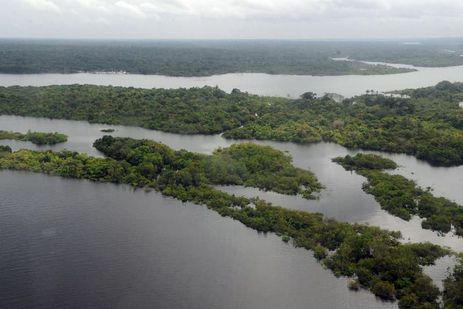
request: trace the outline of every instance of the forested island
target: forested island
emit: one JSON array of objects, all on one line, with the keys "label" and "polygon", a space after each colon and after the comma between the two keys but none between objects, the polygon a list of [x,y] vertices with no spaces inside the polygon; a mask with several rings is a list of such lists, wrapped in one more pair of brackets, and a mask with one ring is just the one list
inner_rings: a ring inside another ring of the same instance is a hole
[{"label": "forested island", "polygon": [[394,161],[372,154],[358,154],[353,157],[349,155],[342,157],[334,158],[333,161],[338,163],[343,166],[346,170],[351,170],[367,178],[367,182],[363,185],[363,190],[367,193],[372,194],[383,209],[396,216],[408,221],[415,215],[424,219],[421,224],[424,229],[429,229],[445,234],[451,231],[453,226],[456,235],[463,236],[463,207],[445,198],[433,196],[429,188],[425,189],[417,186],[415,182],[400,175],[396,175],[385,172],[386,169],[396,169],[397,165]]},{"label": "forested island", "polygon": [[[124,41],[44,40],[0,40],[0,73],[22,74],[31,73],[67,73],[90,72],[124,72],[138,74],[155,74],[173,76],[206,76],[230,73],[256,73],[310,75],[350,75],[394,74],[414,71],[406,68],[396,68],[391,66],[367,64],[359,61],[336,61],[331,58],[350,56],[359,60],[367,60],[378,54],[377,44],[367,45],[361,43],[284,41],[258,41],[253,40],[231,41],[138,41],[132,40]],[[366,48],[372,51],[371,55],[361,53]],[[394,43],[387,46],[393,48],[401,46]],[[423,55],[429,59],[429,54]],[[437,58],[432,53],[432,59]]]},{"label": "forested island", "polygon": [[224,138],[287,141],[298,143],[334,142],[349,148],[357,148],[409,154],[438,166],[453,166],[463,164],[463,108],[458,106],[463,94],[463,84],[442,82],[433,87],[403,92],[411,97],[394,97],[373,93],[351,98],[338,103],[327,96],[318,98],[311,92],[304,93],[299,99],[292,99],[251,95],[237,90],[227,93],[215,87],[183,89],[143,89],[103,86],[79,85],[35,87],[0,87],[0,114],[67,119],[112,124],[130,125],[176,133],[193,134],[212,134],[223,133]]},{"label": "forested island", "polygon": [[29,131],[25,134],[17,132],[7,131],[0,130],[0,140],[10,140],[29,141],[37,145],[54,145],[60,143],[67,142],[67,135],[56,132],[51,133],[41,132],[33,132]]},{"label": "forested island", "polygon": [[[398,300],[400,308],[439,308],[438,299],[442,294],[429,277],[423,273],[422,266],[433,264],[435,260],[451,253],[446,249],[430,243],[406,244],[400,242],[400,233],[387,231],[364,225],[343,223],[324,218],[321,214],[291,210],[272,205],[260,199],[239,197],[215,189],[212,185],[242,182],[247,185],[290,194],[301,193],[295,189],[305,185],[311,175],[292,166],[287,155],[271,148],[247,143],[217,150],[211,157],[182,150],[175,151],[164,145],[153,141],[106,136],[94,142],[94,146],[109,158],[97,158],[69,151],[58,152],[22,150],[15,152],[5,151],[0,156],[0,169],[24,170],[60,176],[104,182],[122,183],[138,187],[152,188],[168,196],[204,205],[224,216],[232,218],[259,232],[271,232],[280,235],[284,241],[291,241],[296,246],[312,250],[315,257],[336,275],[352,277],[359,286],[370,290],[383,300]],[[460,272],[456,272],[446,283],[445,299],[450,306],[458,299],[454,292]],[[266,183],[269,175],[273,175],[275,182]],[[281,187],[285,183],[295,183],[291,185]],[[216,166],[210,170],[209,165]]]}]

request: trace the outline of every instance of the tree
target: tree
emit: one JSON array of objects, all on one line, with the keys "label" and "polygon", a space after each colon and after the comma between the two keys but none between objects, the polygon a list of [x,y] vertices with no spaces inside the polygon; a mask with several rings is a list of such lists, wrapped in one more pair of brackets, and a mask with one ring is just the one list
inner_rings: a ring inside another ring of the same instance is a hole
[{"label": "tree", "polygon": [[317,95],[313,92],[306,92],[301,95],[301,99],[308,101],[312,101],[316,99]]}]

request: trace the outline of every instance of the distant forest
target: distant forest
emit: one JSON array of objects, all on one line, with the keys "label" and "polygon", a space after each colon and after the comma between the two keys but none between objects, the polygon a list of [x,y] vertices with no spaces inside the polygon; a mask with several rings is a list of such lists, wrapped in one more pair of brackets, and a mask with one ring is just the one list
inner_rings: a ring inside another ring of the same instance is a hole
[{"label": "distant forest", "polygon": [[[423,54],[415,49],[410,57],[403,60],[410,52],[407,47],[403,51],[404,45],[394,44],[341,43],[289,41],[90,41],[0,40],[0,73],[22,74],[33,73],[119,72],[139,74],[156,74],[172,76],[206,76],[229,73],[255,73],[307,75],[388,74],[407,72],[411,70],[382,65],[371,65],[356,61],[336,61],[332,59],[346,57],[362,60],[386,60],[392,62],[408,62],[422,58],[422,64],[450,65],[463,64],[463,57],[449,59],[446,53],[442,59],[428,53]],[[397,59],[390,59],[391,55]]]},{"label": "distant forest", "polygon": [[402,73],[410,70],[381,65],[371,65],[356,61],[336,61],[331,58],[347,58],[359,60],[410,64],[418,66],[444,66],[463,65],[463,40],[435,40],[425,41],[421,44],[412,44],[405,42],[327,42],[303,41],[186,41],[94,41],[72,40],[6,40],[0,40],[0,72],[21,74],[26,73],[47,73],[108,72],[121,71],[140,74],[156,74],[174,76],[207,76],[216,74],[253,72],[254,73],[310,75],[381,74]]}]

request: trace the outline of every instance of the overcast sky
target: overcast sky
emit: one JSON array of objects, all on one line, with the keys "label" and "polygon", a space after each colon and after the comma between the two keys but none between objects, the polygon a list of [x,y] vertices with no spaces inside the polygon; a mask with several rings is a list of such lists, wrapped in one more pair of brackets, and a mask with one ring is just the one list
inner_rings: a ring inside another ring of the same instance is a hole
[{"label": "overcast sky", "polygon": [[197,39],[264,38],[287,39],[340,39],[442,37],[463,37],[463,0],[0,0],[0,37],[75,38],[100,38]]}]

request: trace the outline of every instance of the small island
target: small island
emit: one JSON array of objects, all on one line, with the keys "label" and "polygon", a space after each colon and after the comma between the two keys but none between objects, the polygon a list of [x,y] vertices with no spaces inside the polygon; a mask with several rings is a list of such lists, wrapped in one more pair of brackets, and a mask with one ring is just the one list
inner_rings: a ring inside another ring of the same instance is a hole
[{"label": "small island", "polygon": [[421,226],[425,229],[429,229],[444,234],[449,233],[453,226],[456,235],[463,236],[463,207],[454,202],[442,197],[436,197],[431,193],[430,189],[424,189],[418,186],[415,182],[400,175],[391,174],[383,171],[387,169],[396,169],[397,165],[394,161],[374,154],[362,154],[360,153],[354,156],[337,157],[332,160],[350,171],[354,171],[358,174],[365,177],[367,181],[363,186],[363,190],[367,193],[373,195],[382,208],[391,214],[408,221],[413,216],[418,216],[424,219]]},{"label": "small island", "polygon": [[332,161],[337,163],[344,167],[347,171],[354,171],[366,169],[375,170],[395,169],[399,166],[392,160],[373,154],[369,154],[357,153],[354,157],[347,155],[344,157],[338,157],[333,159]]},{"label": "small island", "polygon": [[25,134],[17,132],[7,131],[0,131],[0,140],[10,140],[29,141],[37,145],[54,145],[59,143],[63,143],[67,141],[67,135],[56,132],[52,133],[38,132],[33,132],[29,131]]},{"label": "small island", "polygon": [[111,128],[108,128],[104,129],[99,130],[104,133],[111,133],[115,131],[116,130]]}]

